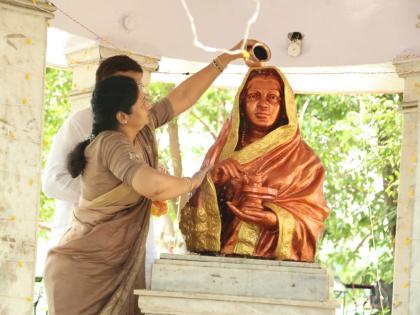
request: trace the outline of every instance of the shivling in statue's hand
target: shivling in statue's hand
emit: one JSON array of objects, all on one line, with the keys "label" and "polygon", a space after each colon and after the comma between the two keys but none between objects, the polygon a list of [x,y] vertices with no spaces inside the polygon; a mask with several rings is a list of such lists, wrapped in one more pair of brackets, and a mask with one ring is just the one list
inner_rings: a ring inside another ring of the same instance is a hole
[{"label": "shivling in statue's hand", "polygon": [[245,210],[239,209],[230,202],[225,202],[234,215],[239,219],[243,221],[256,224],[264,228],[273,230],[277,228],[278,224],[277,223],[277,217],[273,212],[269,211],[249,210]]}]

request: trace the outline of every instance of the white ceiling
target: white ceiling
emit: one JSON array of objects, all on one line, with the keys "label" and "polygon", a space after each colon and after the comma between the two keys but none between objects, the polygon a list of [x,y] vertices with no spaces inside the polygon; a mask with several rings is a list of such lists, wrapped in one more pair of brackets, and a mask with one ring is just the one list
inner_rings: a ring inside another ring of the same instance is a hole
[{"label": "white ceiling", "polygon": [[[261,10],[257,21],[251,28],[251,37],[264,41],[272,48],[272,65],[295,67],[334,66],[372,64],[389,62],[402,53],[409,51],[420,51],[420,29],[415,26],[419,22],[420,0],[261,0]],[[87,0],[54,0],[53,3],[57,6],[56,17],[52,22],[53,26],[71,33],[95,40],[96,36],[62,13],[66,13],[101,37],[106,39],[118,48],[127,49],[149,56],[176,58],[194,61],[208,61],[215,55],[192,46],[192,34],[190,25],[180,0]],[[255,2],[251,0],[186,0],[195,19],[199,38],[206,45],[229,48],[242,37],[245,30],[246,22],[253,13]],[[288,32],[299,31],[304,35],[302,55],[294,58],[287,55]],[[125,16],[129,16],[132,29],[128,30],[123,27],[122,22]]]}]

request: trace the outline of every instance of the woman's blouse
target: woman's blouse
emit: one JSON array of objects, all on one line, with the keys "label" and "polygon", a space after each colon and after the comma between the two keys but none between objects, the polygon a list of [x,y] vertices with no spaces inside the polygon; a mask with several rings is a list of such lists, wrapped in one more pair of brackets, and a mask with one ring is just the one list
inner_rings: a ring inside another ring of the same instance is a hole
[{"label": "woman's blouse", "polygon": [[118,131],[110,130],[101,132],[94,140],[93,142],[86,147],[85,152],[87,163],[82,175],[82,195],[84,199],[91,200],[109,191],[122,183],[131,186],[134,175],[138,169],[144,165],[155,167],[156,153],[152,149],[155,144],[154,130],[173,118],[173,109],[169,100],[166,98],[155,104],[150,111],[150,123],[140,130],[133,145],[125,134]]}]

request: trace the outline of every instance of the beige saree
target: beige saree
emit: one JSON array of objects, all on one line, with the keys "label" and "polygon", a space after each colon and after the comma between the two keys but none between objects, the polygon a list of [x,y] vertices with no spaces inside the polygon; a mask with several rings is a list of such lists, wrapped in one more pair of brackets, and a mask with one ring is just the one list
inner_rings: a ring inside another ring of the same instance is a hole
[{"label": "beige saree", "polygon": [[151,110],[151,124],[145,127],[139,132],[134,147],[125,135],[116,131],[102,131],[85,150],[87,161],[82,178],[83,198],[75,210],[71,229],[67,231],[58,245],[49,251],[45,269],[45,287],[48,299],[49,315],[97,314],[134,315],[140,313],[133,290],[145,288],[144,278],[145,246],[149,225],[151,201],[137,194],[130,185],[136,170],[146,164],[152,167],[157,168],[157,151],[154,133],[154,126],[161,126],[174,115],[169,100],[165,99]]},{"label": "beige saree", "polygon": [[60,244],[49,251],[45,269],[45,284],[49,305],[49,313],[62,315],[71,314],[140,314],[132,293],[135,288],[144,288],[144,268],[145,242],[147,238],[151,201],[139,195],[128,185],[138,168],[146,164],[154,166],[157,161],[153,158],[155,145],[149,151],[143,147],[147,145],[140,136],[137,149],[131,145],[126,137],[119,132],[107,131],[102,133],[86,148],[85,153],[88,162],[82,177],[83,197],[74,212],[72,226],[61,239]]},{"label": "beige saree", "polygon": [[131,187],[122,184],[109,192],[89,202],[85,201],[85,207],[75,209],[73,226],[65,235],[58,246],[51,250],[47,259],[45,279],[47,293],[50,303],[49,314],[134,314],[139,313],[136,301],[132,295],[132,289],[144,287],[143,269],[144,265],[145,242],[147,235],[150,211],[140,211],[149,208],[150,201],[145,199],[139,204],[139,195],[133,191]]}]

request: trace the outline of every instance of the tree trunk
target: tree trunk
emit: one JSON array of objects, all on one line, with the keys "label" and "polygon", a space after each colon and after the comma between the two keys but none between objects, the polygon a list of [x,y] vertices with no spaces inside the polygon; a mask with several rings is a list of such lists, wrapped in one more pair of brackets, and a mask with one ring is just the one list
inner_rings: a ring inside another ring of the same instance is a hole
[{"label": "tree trunk", "polygon": [[[182,161],[180,149],[178,130],[178,126],[177,119],[174,119],[167,123],[168,129],[170,152],[171,159],[173,171],[173,175],[178,176],[178,177],[182,176]],[[164,220],[165,223],[160,236],[161,240],[163,240],[164,234],[167,233],[174,238],[175,236],[175,230],[174,225],[172,221],[168,211],[165,215]],[[174,210],[178,215],[179,203],[179,198],[175,198],[169,201],[172,205]]]},{"label": "tree trunk", "polygon": [[[179,139],[178,124],[176,119],[174,119],[168,123],[168,129],[170,149],[170,153],[172,161],[173,169],[175,176],[181,177],[183,173],[182,164],[182,160]],[[180,211],[181,206],[185,204],[187,200],[187,195],[185,194],[173,201],[174,205],[174,210],[175,208],[177,214],[177,218]]]},{"label": "tree trunk", "polygon": [[178,130],[178,124],[176,119],[174,119],[168,123],[169,145],[170,143],[170,152],[172,160],[172,164],[174,173],[174,175],[179,177],[182,176],[182,161],[180,149]]}]

